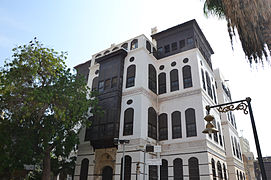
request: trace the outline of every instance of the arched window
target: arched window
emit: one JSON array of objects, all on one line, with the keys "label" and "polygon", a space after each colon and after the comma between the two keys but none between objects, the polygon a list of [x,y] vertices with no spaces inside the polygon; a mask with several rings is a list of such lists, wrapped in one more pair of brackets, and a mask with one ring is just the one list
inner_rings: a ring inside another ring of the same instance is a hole
[{"label": "arched window", "polygon": [[185,111],[186,127],[186,133],[187,137],[197,136],[196,120],[195,114],[195,110],[192,108],[190,108]]},{"label": "arched window", "polygon": [[220,162],[218,160],[217,164],[218,178],[220,180],[224,179],[223,178],[222,169]]},{"label": "arched window", "polygon": [[203,89],[206,90],[206,86],[205,81],[204,72],[202,68],[201,71],[202,79]]},{"label": "arched window", "polygon": [[188,65],[187,65],[182,68],[183,78],[183,82],[184,88],[187,88],[192,87],[192,82],[191,67]]},{"label": "arched window", "polygon": [[149,79],[148,77],[149,83],[148,81],[149,89],[155,93],[156,95],[157,89],[157,80],[155,79],[157,79],[156,75],[157,77],[156,71],[153,65],[149,64],[148,68],[149,74]]},{"label": "arched window", "polygon": [[243,172],[243,179],[245,180],[246,178],[245,179],[245,174]]},{"label": "arched window", "polygon": [[130,65],[127,69],[127,75],[126,84],[126,88],[133,87],[135,85],[135,81],[136,67],[135,65]]},{"label": "arched window", "polygon": [[92,91],[96,91],[98,88],[98,77],[95,77],[92,81]]},{"label": "arched window", "polygon": [[181,118],[181,112],[177,111],[175,111],[171,114],[172,122],[172,137],[173,139],[178,138],[182,138],[182,133]]},{"label": "arched window", "polygon": [[151,45],[149,41],[146,41],[146,48],[149,52],[150,54],[151,52]]},{"label": "arched window", "polygon": [[159,140],[167,140],[168,138],[168,133],[167,118],[167,114],[163,113],[164,114],[159,115],[158,119],[159,131]]},{"label": "arched window", "polygon": [[158,89],[158,93],[161,94],[166,93],[166,73],[162,72],[164,73],[160,73],[158,76],[158,84],[159,88]]},{"label": "arched window", "polygon": [[178,158],[176,158],[175,160],[174,158],[173,165],[173,170],[174,172],[173,171],[174,175],[174,180],[183,180],[183,164],[182,159]]},{"label": "arched window", "polygon": [[178,74],[178,70],[176,69],[174,69],[170,71],[170,86],[171,92],[178,90],[179,90],[179,85]]},{"label": "arched window", "polygon": [[121,47],[125,49],[126,50],[128,50],[128,43],[124,43]]},{"label": "arched window", "polygon": [[237,179],[239,180],[239,174],[237,169]]},{"label": "arched window", "polygon": [[168,178],[168,164],[167,160],[163,159],[162,160],[162,166],[160,166],[160,170],[161,180],[167,180]]},{"label": "arched window", "polygon": [[[125,163],[124,161],[125,166],[124,167],[124,179],[127,180],[131,180],[131,172],[132,158],[130,156],[126,155],[125,158]],[[122,179],[122,170],[123,162],[122,160],[124,159],[121,159],[121,178],[119,179]]]},{"label": "arched window", "polygon": [[139,40],[135,39],[131,42],[131,45],[130,50],[132,50],[138,48],[138,41]]},{"label": "arched window", "polygon": [[214,86],[213,84],[212,86],[214,98],[215,103],[217,104],[216,93]]},{"label": "arched window", "polygon": [[158,178],[158,167],[154,165],[149,165],[149,180],[157,180]]},{"label": "arched window", "polygon": [[160,167],[160,172],[161,178],[159,179],[164,180],[168,180],[168,161],[164,159],[162,159],[162,165]]},{"label": "arched window", "polygon": [[242,172],[240,172],[240,180],[243,180]]},{"label": "arched window", "polygon": [[208,73],[206,70],[205,74],[206,74],[207,88],[208,95],[213,99],[212,89],[211,86],[211,81]]},{"label": "arched window", "polygon": [[123,134],[124,136],[129,135],[133,135],[133,126],[134,114],[134,110],[133,108],[129,108],[125,110],[124,115],[124,127]]},{"label": "arched window", "polygon": [[225,164],[223,162],[223,167],[224,179],[227,180],[227,173]]},{"label": "arched window", "polygon": [[199,166],[198,159],[194,157],[192,157],[188,160],[189,172],[189,180],[200,180],[199,170]]},{"label": "arched window", "polygon": [[156,110],[155,112],[154,108],[150,107],[148,110],[148,137],[150,137],[157,140],[157,119]]},{"label": "arched window", "polygon": [[216,175],[215,162],[213,158],[211,161],[212,168],[213,180],[216,180]]},{"label": "arched window", "polygon": [[80,178],[80,180],[87,180],[88,176],[89,161],[86,157],[85,159],[82,160],[81,163]]}]

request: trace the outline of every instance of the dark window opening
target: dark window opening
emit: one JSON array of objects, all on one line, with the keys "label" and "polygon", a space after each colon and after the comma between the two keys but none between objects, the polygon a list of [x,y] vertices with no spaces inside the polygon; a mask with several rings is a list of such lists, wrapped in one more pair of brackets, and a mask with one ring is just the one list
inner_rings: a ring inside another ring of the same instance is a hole
[{"label": "dark window opening", "polygon": [[111,83],[111,88],[117,87],[117,77],[113,77]]},{"label": "dark window opening", "polygon": [[[214,141],[218,143],[218,133],[213,133],[214,137]],[[213,123],[214,127],[217,128],[217,123],[215,119],[214,118]]]},{"label": "dark window opening", "polygon": [[[131,180],[131,171],[132,163],[132,159],[131,157],[127,155],[126,157],[125,155],[125,160],[124,165],[125,163],[124,170],[124,179],[127,180]],[[121,158],[121,174],[120,172],[121,178],[119,179],[122,179],[122,171],[123,161],[122,161],[123,159]]]},{"label": "dark window opening", "polygon": [[114,51],[118,49],[120,48],[117,47],[115,47],[111,50]]},{"label": "dark window opening", "polygon": [[158,84],[159,88],[158,89],[158,93],[161,94],[166,93],[166,73],[160,73],[158,76]]},{"label": "dark window opening", "polygon": [[177,64],[176,63],[175,61],[171,63],[172,68],[173,67]]},{"label": "dark window opening", "polygon": [[178,50],[177,49],[177,42],[175,42],[171,44],[171,47],[172,51]]},{"label": "dark window opening", "polygon": [[130,50],[132,50],[138,48],[138,41],[139,40],[135,39],[131,42],[131,46]]},{"label": "dark window opening", "polygon": [[126,50],[128,50],[128,43],[124,43],[121,47],[125,49]]},{"label": "dark window opening", "polygon": [[134,110],[133,108],[129,108],[125,110],[124,115],[124,129],[123,134],[124,136],[129,135],[133,135],[133,128],[134,114]]},{"label": "dark window opening", "polygon": [[198,159],[194,157],[193,157],[188,160],[189,172],[189,180],[200,180],[199,171],[199,166]]},{"label": "dark window opening", "polygon": [[215,103],[217,104],[216,93],[214,86],[212,85],[213,92],[214,98]]},{"label": "dark window opening", "polygon": [[211,160],[212,170],[213,180],[216,180],[216,174],[215,163],[214,159]]},{"label": "dark window opening", "polygon": [[204,73],[202,68],[201,71],[202,79],[203,89],[206,90],[206,87]]},{"label": "dark window opening", "polygon": [[189,37],[191,38],[187,38],[187,45],[189,45],[193,44],[193,41],[194,43],[193,37]]},{"label": "dark window opening", "polygon": [[172,120],[172,138],[174,139],[178,138],[182,138],[182,133],[181,118],[181,112],[177,111],[175,111],[171,114]]},{"label": "dark window opening", "polygon": [[157,140],[157,115],[155,110],[153,109],[155,108],[150,107],[148,110],[148,137],[152,138],[156,140]]},{"label": "dark window opening", "polygon": [[174,180],[183,180],[183,164],[182,159],[178,158],[176,159],[174,159],[173,164],[173,168]]},{"label": "dark window opening", "polygon": [[106,90],[110,88],[110,85],[111,79],[107,79],[106,81],[105,79],[104,90]]},{"label": "dark window opening", "polygon": [[227,173],[225,164],[223,162],[223,167],[224,179],[227,180]]},{"label": "dark window opening", "polygon": [[85,160],[84,158],[81,162],[80,176],[80,180],[87,180],[88,176],[89,161],[86,157]]},{"label": "dark window opening", "polygon": [[180,42],[179,40],[179,45],[180,49],[184,48],[185,46],[185,40],[181,40]]},{"label": "dark window opening", "polygon": [[212,91],[210,78],[208,73],[207,72],[206,70],[205,74],[206,74],[207,88],[208,94],[211,98],[212,100],[213,98],[213,96]]},{"label": "dark window opening", "polygon": [[223,179],[222,167],[219,161],[217,163],[218,179],[221,180]]},{"label": "dark window opening", "polygon": [[188,58],[184,58],[183,61],[183,63],[188,63],[189,59]]},{"label": "dark window opening", "polygon": [[133,87],[135,84],[135,80],[136,66],[134,65],[130,65],[127,69],[127,77],[126,84],[126,88]]},{"label": "dark window opening", "polygon": [[149,64],[148,68],[149,72],[149,76],[148,80],[149,78],[148,86],[149,84],[149,89],[156,94],[157,92],[157,79],[156,75],[157,77],[156,71],[153,65]]},{"label": "dark window opening", "polygon": [[149,165],[149,180],[158,180],[158,167],[154,165]]},{"label": "dark window opening", "polygon": [[164,65],[160,65],[162,66],[159,66],[159,70],[163,70],[164,69]]},{"label": "dark window opening", "polygon": [[163,54],[163,47],[159,47],[157,50],[157,52],[158,56],[162,54]]},{"label": "dark window opening", "polygon": [[95,77],[92,82],[92,91],[96,91],[98,87],[98,77]]},{"label": "dark window opening", "polygon": [[183,76],[183,82],[184,88],[188,88],[193,86],[192,83],[192,82],[191,67],[187,65],[182,68]]},{"label": "dark window opening", "polygon": [[146,48],[149,52],[150,54],[151,52],[151,45],[149,41],[146,41]]},{"label": "dark window opening", "polygon": [[163,113],[164,114],[159,115],[158,120],[159,134],[159,138],[160,142],[162,140],[167,140],[168,138],[168,133],[167,118],[167,114]]},{"label": "dark window opening", "polygon": [[166,45],[165,47],[164,45],[165,53],[169,53],[170,51],[170,45]]},{"label": "dark window opening", "polygon": [[162,159],[162,165],[160,167],[160,175],[161,175],[160,179],[163,180],[168,180],[168,161],[164,159]]},{"label": "dark window opening", "polygon": [[190,108],[185,111],[186,127],[186,131],[187,137],[190,137],[197,136],[196,120],[195,114],[195,110],[191,108]]},{"label": "dark window opening", "polygon": [[178,90],[179,90],[179,85],[178,74],[178,70],[176,69],[172,69],[174,70],[170,71],[170,84],[171,92]]},{"label": "dark window opening", "polygon": [[101,93],[104,91],[104,81],[100,81],[98,85],[98,92]]}]

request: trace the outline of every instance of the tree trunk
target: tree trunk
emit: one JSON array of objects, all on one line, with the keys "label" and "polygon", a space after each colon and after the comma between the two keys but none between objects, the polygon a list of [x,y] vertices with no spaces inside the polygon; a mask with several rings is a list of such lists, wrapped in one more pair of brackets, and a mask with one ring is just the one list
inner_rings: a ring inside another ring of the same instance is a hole
[{"label": "tree trunk", "polygon": [[43,167],[42,180],[50,180],[51,167],[50,166],[50,154],[51,150],[49,147],[45,152],[43,160]]}]

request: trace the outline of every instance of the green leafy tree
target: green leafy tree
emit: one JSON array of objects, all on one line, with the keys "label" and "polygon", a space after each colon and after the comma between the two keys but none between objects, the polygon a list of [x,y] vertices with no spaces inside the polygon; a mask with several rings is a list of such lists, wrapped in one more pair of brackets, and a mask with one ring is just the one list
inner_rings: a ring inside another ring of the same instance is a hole
[{"label": "green leafy tree", "polygon": [[89,113],[96,113],[97,100],[90,92],[85,83],[85,79],[79,78],[68,69],[64,62],[67,54],[63,52],[59,53],[52,49],[45,47],[35,38],[29,44],[17,47],[13,49],[12,61],[6,62],[4,66],[0,70],[0,113],[3,112],[0,124],[0,174],[7,171],[10,175],[15,170],[22,169],[24,164],[33,164],[42,162],[42,180],[48,180],[51,172],[50,161],[53,156],[68,159],[70,152],[74,150],[78,141],[78,133],[81,127],[90,125],[88,119]]},{"label": "green leafy tree", "polygon": [[268,54],[271,50],[271,1],[269,0],[205,0],[204,11],[206,15],[215,15],[221,18],[225,18],[228,24],[228,33],[232,42],[232,37],[236,35],[234,31],[237,31],[242,45],[243,50],[249,61],[251,64],[253,61],[256,63],[262,62],[262,58],[265,56],[268,61]]}]

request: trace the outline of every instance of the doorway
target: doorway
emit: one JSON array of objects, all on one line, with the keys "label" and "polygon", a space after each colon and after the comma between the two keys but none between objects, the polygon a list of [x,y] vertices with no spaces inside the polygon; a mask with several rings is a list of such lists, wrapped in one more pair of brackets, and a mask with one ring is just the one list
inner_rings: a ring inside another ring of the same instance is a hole
[{"label": "doorway", "polygon": [[109,166],[105,166],[102,171],[102,180],[112,180],[113,173],[113,169]]}]

